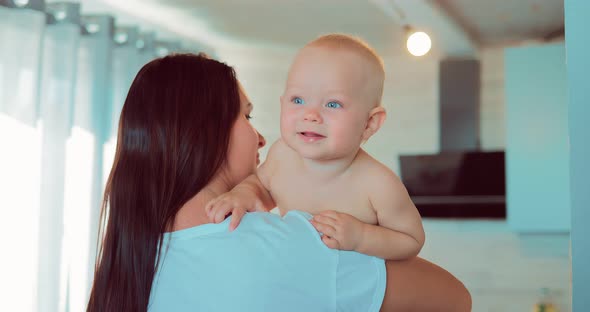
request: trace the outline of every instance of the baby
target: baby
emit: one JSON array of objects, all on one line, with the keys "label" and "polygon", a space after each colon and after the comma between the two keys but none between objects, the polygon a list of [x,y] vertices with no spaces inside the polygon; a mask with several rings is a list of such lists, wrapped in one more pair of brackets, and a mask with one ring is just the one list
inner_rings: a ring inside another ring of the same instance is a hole
[{"label": "baby", "polygon": [[219,223],[231,212],[230,230],[235,229],[246,211],[264,211],[277,206],[282,215],[291,210],[302,210],[314,215],[310,222],[323,235],[322,240],[328,247],[344,250],[351,250],[385,259],[399,260],[416,256],[422,248],[425,238],[420,216],[401,181],[394,172],[365,152],[360,146],[377,132],[384,121],[386,114],[381,102],[385,74],[382,60],[367,44],[356,38],[345,35],[333,34],[323,36],[309,43],[299,51],[289,71],[284,93],[281,97],[281,138],[272,145],[265,161],[259,168],[256,174],[249,177],[233,189],[208,203],[206,210],[211,222]]}]

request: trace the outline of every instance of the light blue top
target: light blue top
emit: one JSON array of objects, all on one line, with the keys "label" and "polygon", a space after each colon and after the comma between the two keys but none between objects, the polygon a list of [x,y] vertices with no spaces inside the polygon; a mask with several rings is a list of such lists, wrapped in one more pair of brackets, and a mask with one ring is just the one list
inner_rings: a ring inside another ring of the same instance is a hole
[{"label": "light blue top", "polygon": [[229,218],[219,224],[205,224],[165,235],[164,254],[153,283],[148,310],[153,312],[162,311],[298,311],[379,311],[385,293],[386,275],[384,260],[350,251],[332,250],[325,246],[318,233],[309,222],[310,214],[298,211],[290,211],[283,217],[269,213],[247,213],[234,232],[228,232]]}]

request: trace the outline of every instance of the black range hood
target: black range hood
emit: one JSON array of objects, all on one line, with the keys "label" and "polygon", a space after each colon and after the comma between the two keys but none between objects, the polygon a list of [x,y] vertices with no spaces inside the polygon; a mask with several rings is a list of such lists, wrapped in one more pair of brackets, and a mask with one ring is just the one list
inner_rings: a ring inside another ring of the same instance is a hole
[{"label": "black range hood", "polygon": [[448,59],[440,62],[439,75],[440,141],[440,153],[428,155],[400,155],[401,177],[415,204],[423,217],[454,218],[506,218],[505,191],[505,172],[504,151],[480,151],[480,115],[480,64],[478,60],[468,59]]}]

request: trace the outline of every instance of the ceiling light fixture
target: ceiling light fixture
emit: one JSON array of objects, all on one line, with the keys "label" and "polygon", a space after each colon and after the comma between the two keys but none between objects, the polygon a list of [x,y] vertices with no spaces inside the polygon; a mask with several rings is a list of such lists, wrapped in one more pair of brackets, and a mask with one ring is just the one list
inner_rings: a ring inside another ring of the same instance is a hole
[{"label": "ceiling light fixture", "polygon": [[[415,56],[422,56],[427,54],[430,50],[432,46],[432,42],[429,35],[422,31],[416,31],[412,25],[408,21],[406,14],[402,8],[397,2],[396,0],[370,0],[376,5],[387,15],[389,16],[402,28],[405,35],[406,42],[406,47],[409,52],[410,53]],[[410,5],[409,1],[405,1],[406,5]]]},{"label": "ceiling light fixture", "polygon": [[407,37],[406,46],[409,53],[413,55],[418,57],[426,55],[430,51],[432,44],[430,37],[427,33],[420,31],[415,31],[409,26],[405,26],[406,33]]}]

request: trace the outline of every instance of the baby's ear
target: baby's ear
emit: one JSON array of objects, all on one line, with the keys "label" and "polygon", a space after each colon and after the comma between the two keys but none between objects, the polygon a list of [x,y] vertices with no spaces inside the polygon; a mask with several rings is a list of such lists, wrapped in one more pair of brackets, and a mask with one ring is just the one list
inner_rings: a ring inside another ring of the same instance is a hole
[{"label": "baby's ear", "polygon": [[362,139],[365,143],[373,135],[379,130],[386,118],[386,110],[381,106],[373,108],[369,113],[369,117],[365,129],[363,133]]}]

